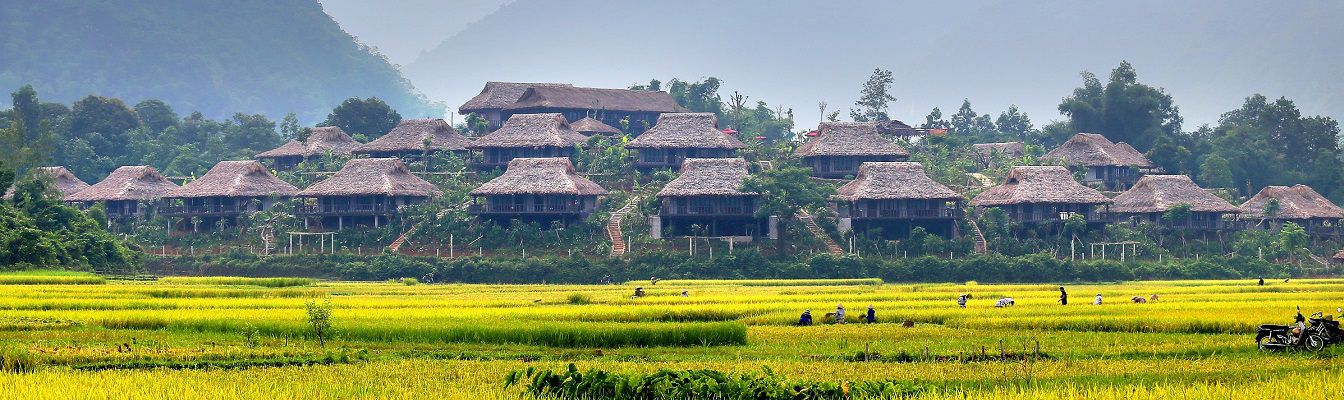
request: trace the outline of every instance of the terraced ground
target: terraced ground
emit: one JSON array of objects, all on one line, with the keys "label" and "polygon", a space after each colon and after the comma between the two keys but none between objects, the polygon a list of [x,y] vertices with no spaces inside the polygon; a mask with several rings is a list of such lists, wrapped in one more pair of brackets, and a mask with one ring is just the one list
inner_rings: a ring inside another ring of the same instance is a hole
[{"label": "terraced ground", "polygon": [[[1344,388],[1343,349],[1314,353],[1261,353],[1253,346],[1253,328],[1260,323],[1289,323],[1295,306],[1311,311],[1344,307],[1344,279],[1276,281],[1262,287],[1250,281],[1178,281],[1069,286],[1071,305],[1057,305],[1058,285],[895,284],[871,280],[817,281],[663,281],[604,286],[420,284],[231,279],[171,279],[143,282],[92,279],[71,274],[0,275],[0,398],[29,399],[60,398],[528,398],[520,387],[503,387],[507,373],[528,368],[564,370],[568,364],[615,373],[708,369],[753,374],[771,373],[789,380],[816,382],[894,381],[921,385],[920,398],[1265,398],[1306,391],[1335,394]],[[334,338],[321,347],[310,332],[305,302],[331,303]],[[847,306],[848,324],[820,323],[839,303]],[[803,309],[813,310],[818,326],[792,326]],[[859,318],[869,304],[877,308],[878,324],[861,324]],[[1015,297],[1015,308],[993,308],[994,298]],[[974,295],[967,309],[958,308],[954,299],[963,292]],[[1157,296],[1157,302],[1130,304],[1130,296]],[[631,299],[634,286],[644,286],[648,296]],[[1107,300],[1103,306],[1090,305],[1097,292]]]}]

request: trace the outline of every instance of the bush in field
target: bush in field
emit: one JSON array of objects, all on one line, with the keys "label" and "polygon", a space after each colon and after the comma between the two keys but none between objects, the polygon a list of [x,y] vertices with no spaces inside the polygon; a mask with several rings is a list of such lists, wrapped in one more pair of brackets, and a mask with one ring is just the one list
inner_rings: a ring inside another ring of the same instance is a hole
[{"label": "bush in field", "polygon": [[332,306],[330,300],[320,303],[310,300],[305,303],[307,314],[307,320],[313,336],[319,341],[319,345],[325,347],[325,341],[329,338],[332,326],[331,319]]},{"label": "bush in field", "polygon": [[893,381],[847,382],[807,382],[791,381],[775,374],[766,367],[762,375],[725,373],[712,370],[698,370],[678,371],[664,369],[649,375],[611,373],[596,369],[581,373],[571,363],[565,372],[531,369],[510,372],[505,378],[505,387],[521,384],[528,394],[541,398],[566,399],[614,399],[631,400],[679,398],[774,399],[914,398],[931,389],[927,386]]},{"label": "bush in field", "polygon": [[567,298],[568,303],[576,305],[590,304],[592,302],[591,298],[587,295],[582,293],[571,293]]},{"label": "bush in field", "polygon": [[166,277],[159,279],[159,283],[165,284],[182,285],[224,285],[247,286],[257,286],[277,288],[283,287],[308,286],[318,283],[316,279],[308,278],[262,278],[240,277]]},{"label": "bush in field", "polygon": [[400,283],[406,286],[412,286],[417,285],[421,282],[417,278],[411,277],[403,277],[399,279]]},{"label": "bush in field", "polygon": [[27,350],[15,348],[4,348],[0,350],[0,372],[7,373],[25,373],[34,371],[36,369],[38,362]]}]

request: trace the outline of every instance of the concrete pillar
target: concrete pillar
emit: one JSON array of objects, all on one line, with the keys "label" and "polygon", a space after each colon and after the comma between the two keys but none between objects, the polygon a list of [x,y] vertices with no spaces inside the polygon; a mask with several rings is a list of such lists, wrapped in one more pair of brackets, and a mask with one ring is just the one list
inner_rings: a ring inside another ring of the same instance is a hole
[{"label": "concrete pillar", "polygon": [[768,238],[774,240],[779,239],[779,216],[770,216],[768,219]]},{"label": "concrete pillar", "polygon": [[661,217],[657,216],[650,216],[648,219],[648,223],[650,227],[650,236],[655,239],[662,239],[662,224]]}]

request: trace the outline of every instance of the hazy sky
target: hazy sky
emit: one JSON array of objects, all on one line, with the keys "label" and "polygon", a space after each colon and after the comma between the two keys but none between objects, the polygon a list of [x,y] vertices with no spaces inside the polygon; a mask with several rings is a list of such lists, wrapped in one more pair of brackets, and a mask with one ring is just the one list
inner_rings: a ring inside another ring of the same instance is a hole
[{"label": "hazy sky", "polygon": [[405,65],[413,61],[421,52],[430,50],[444,40],[512,0],[320,0],[325,10],[349,33],[359,38],[367,45],[375,46],[395,64]]},{"label": "hazy sky", "polygon": [[1334,69],[1344,61],[1344,2],[1269,3],[1249,0],[1082,2],[1071,0],[886,1],[861,0],[839,3],[792,0],[678,0],[674,2],[607,0],[476,0],[449,2],[422,0],[322,0],[327,10],[346,31],[383,50],[421,92],[453,109],[477,93],[485,81],[562,82],[595,87],[623,87],[652,78],[694,80],[711,75],[723,79],[724,98],[736,91],[795,111],[797,129],[817,126],[819,100],[846,118],[864,79],[877,67],[894,71],[892,118],[919,124],[931,108],[939,106],[947,117],[967,98],[978,112],[996,115],[1015,103],[1039,126],[1061,117],[1055,107],[1082,82],[1079,71],[1092,71],[1103,79],[1122,60],[1133,62],[1143,83],[1165,88],[1174,98],[1190,131],[1241,105],[1245,97],[1256,93],[1293,99],[1306,115],[1344,116],[1344,81]]}]

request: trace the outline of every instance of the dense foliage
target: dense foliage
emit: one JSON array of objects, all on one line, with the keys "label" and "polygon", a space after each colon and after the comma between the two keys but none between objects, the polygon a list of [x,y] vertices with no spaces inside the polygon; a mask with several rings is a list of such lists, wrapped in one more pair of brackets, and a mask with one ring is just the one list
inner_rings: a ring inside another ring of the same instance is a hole
[{"label": "dense foliage", "polygon": [[505,378],[505,387],[520,385],[528,393],[539,398],[573,400],[597,398],[627,400],[681,398],[782,399],[915,398],[930,387],[895,381],[881,382],[794,382],[775,374],[767,367],[762,374],[734,374],[705,369],[701,370],[676,371],[664,369],[651,374],[621,374],[595,369],[580,373],[575,364],[569,364],[565,372],[529,369],[510,372]]},{"label": "dense foliage", "polygon": [[[138,268],[138,255],[127,248],[117,238],[106,232],[95,218],[61,203],[44,180],[28,179],[19,183],[15,188],[12,199],[0,202],[0,269],[25,269],[57,266],[75,269],[91,269],[103,271],[126,271]],[[1,162],[0,170],[5,170]]]},{"label": "dense foliage", "polygon": [[316,1],[289,0],[283,1],[208,3],[144,0],[110,2],[62,0],[14,3],[0,9],[0,25],[6,28],[0,44],[0,87],[15,88],[28,83],[51,98],[67,103],[91,94],[134,100],[160,99],[176,108],[202,112],[205,118],[226,118],[239,110],[278,118],[289,110],[308,123],[316,122],[343,99],[354,96],[377,96],[404,113],[416,115],[442,114],[442,107],[429,104],[384,56],[343,31]]}]

